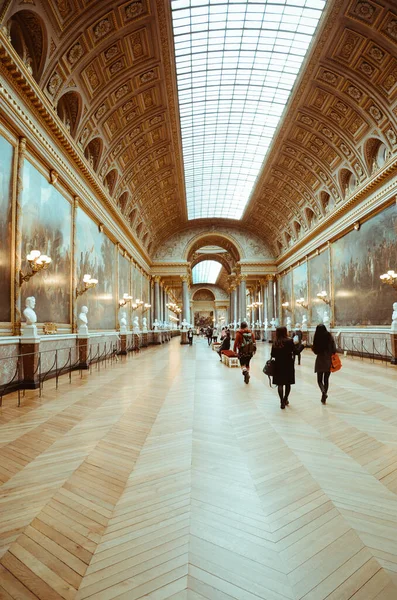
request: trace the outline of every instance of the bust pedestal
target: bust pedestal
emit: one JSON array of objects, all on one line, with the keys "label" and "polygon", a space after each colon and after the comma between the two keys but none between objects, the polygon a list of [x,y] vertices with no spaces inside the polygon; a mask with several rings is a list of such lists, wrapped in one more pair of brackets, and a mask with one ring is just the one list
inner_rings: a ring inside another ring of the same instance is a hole
[{"label": "bust pedestal", "polygon": [[391,343],[392,357],[391,364],[396,365],[397,365],[397,332],[392,332],[391,335]]},{"label": "bust pedestal", "polygon": [[79,332],[77,338],[78,349],[79,357],[79,368],[83,370],[89,370],[89,353],[90,349],[89,344],[89,338],[88,334],[80,333],[80,325]]},{"label": "bust pedestal", "polygon": [[180,344],[182,345],[189,344],[188,335],[187,331],[183,331],[185,330],[181,331],[181,339]]},{"label": "bust pedestal", "polygon": [[121,332],[121,328],[120,331],[120,336],[119,334],[120,340],[120,351],[117,353],[121,355],[126,355],[127,353],[127,332]]},{"label": "bust pedestal", "polygon": [[[36,340],[33,336],[28,339],[27,336],[23,335],[21,340],[21,348],[23,368],[23,389],[37,389],[40,385],[39,363],[40,351],[40,339],[37,335],[37,330],[35,325],[28,326],[36,328]],[[26,337],[26,341],[23,340],[23,337]]]}]

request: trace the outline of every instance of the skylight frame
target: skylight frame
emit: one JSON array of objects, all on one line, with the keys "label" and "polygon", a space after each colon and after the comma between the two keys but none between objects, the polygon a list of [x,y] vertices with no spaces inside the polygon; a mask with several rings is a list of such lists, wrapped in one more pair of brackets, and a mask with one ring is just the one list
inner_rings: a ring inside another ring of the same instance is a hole
[{"label": "skylight frame", "polygon": [[204,260],[199,263],[193,267],[192,272],[192,276],[193,284],[215,284],[219,276],[222,266],[218,261],[210,260]]},{"label": "skylight frame", "polygon": [[188,219],[221,217],[241,219],[264,160],[325,6],[327,0],[171,0],[177,77],[188,214]]}]

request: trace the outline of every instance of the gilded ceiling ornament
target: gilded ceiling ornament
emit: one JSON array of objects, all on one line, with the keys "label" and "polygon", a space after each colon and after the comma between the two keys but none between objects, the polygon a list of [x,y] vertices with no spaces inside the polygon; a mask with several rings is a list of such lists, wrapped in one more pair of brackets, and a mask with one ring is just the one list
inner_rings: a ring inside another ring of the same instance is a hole
[{"label": "gilded ceiling ornament", "polygon": [[393,88],[397,81],[397,68],[396,68],[387,76],[383,83],[383,87],[388,91],[389,91]]},{"label": "gilded ceiling ornament", "polygon": [[339,114],[334,111],[331,111],[329,115],[332,119],[338,123],[342,120],[342,118]]},{"label": "gilded ceiling ornament", "polygon": [[128,87],[127,85],[123,85],[115,92],[115,96],[117,100],[119,99],[128,93]]},{"label": "gilded ceiling ornament", "polygon": [[54,185],[57,183],[59,176],[59,175],[55,170],[51,169],[49,173],[49,180],[52,185]]},{"label": "gilded ceiling ornament", "polygon": [[304,158],[304,162],[310,167],[312,167],[314,163],[313,162],[310,158],[305,156]]},{"label": "gilded ceiling ornament", "polygon": [[330,139],[334,138],[333,137],[333,133],[329,128],[325,127],[320,131],[324,134],[323,135]]},{"label": "gilded ceiling ornament", "polygon": [[137,114],[137,111],[131,111],[125,118],[127,122],[129,122],[135,118]]},{"label": "gilded ceiling ornament", "polygon": [[363,177],[364,173],[364,172],[360,164],[359,163],[355,163],[353,166],[356,172],[359,176],[359,177]]},{"label": "gilded ceiling ornament", "polygon": [[51,77],[47,86],[47,88],[51,96],[55,96],[56,93],[60,87],[62,83],[62,80],[60,75],[56,72],[55,72]]},{"label": "gilded ceiling ornament", "polygon": [[132,101],[128,101],[122,106],[122,110],[123,112],[127,112],[127,111],[135,106],[135,103]]},{"label": "gilded ceiling ornament", "polygon": [[99,120],[105,113],[106,111],[106,105],[104,104],[102,104],[98,109],[95,114],[95,118]]},{"label": "gilded ceiling ornament", "polygon": [[111,30],[112,26],[110,20],[106,18],[100,21],[93,29],[94,36],[97,40],[105,36]]},{"label": "gilded ceiling ornament", "polygon": [[349,156],[351,155],[351,151],[347,145],[343,143],[341,143],[340,148],[343,153],[347,156]]},{"label": "gilded ceiling ornament", "polygon": [[393,19],[391,20],[390,20],[386,27],[386,31],[391,38],[397,41],[397,19]]},{"label": "gilded ceiling ornament", "polygon": [[359,70],[369,77],[373,74],[375,69],[369,63],[365,62],[364,62],[359,66]]},{"label": "gilded ceiling ornament", "polygon": [[89,131],[88,127],[86,127],[84,128],[79,140],[81,144],[85,144],[84,143],[88,137]]},{"label": "gilded ceiling ornament", "polygon": [[377,106],[373,105],[371,105],[369,109],[369,112],[373,118],[377,121],[379,121],[382,119],[383,115],[382,113]]},{"label": "gilded ceiling ornament", "polygon": [[336,84],[337,80],[337,78],[335,74],[330,71],[323,71],[320,76],[320,79],[332,85]]},{"label": "gilded ceiling ornament", "polygon": [[127,19],[131,19],[135,18],[144,12],[145,8],[144,4],[141,0],[137,0],[129,4],[125,9],[125,15]]},{"label": "gilded ceiling ornament", "polygon": [[339,111],[345,114],[348,112],[348,108],[345,104],[338,100],[335,106]]},{"label": "gilded ceiling ornament", "polygon": [[152,81],[154,78],[155,80],[156,75],[154,70],[150,70],[140,76],[140,79],[141,83],[146,83]]},{"label": "gilded ceiling ornament", "polygon": [[123,64],[122,60],[118,60],[110,66],[109,70],[112,75],[116,73],[122,69],[123,65]]},{"label": "gilded ceiling ornament", "polygon": [[354,12],[358,17],[366,21],[372,22],[371,21],[373,16],[375,12],[375,8],[373,5],[366,1],[359,1],[356,5]]},{"label": "gilded ceiling ornament", "polygon": [[138,33],[134,36],[133,36],[131,40],[133,57],[137,60],[138,59],[143,56],[144,52],[144,50],[142,42],[142,38],[140,33]]},{"label": "gilded ceiling ornament", "polygon": [[104,55],[106,60],[110,60],[119,53],[119,49],[118,49],[117,45],[114,45],[109,48],[109,49],[105,51]]},{"label": "gilded ceiling ornament", "polygon": [[67,59],[70,64],[73,65],[80,59],[83,54],[83,48],[80,42],[77,42],[69,51],[67,55]]},{"label": "gilded ceiling ornament", "polygon": [[362,94],[360,90],[354,86],[350,85],[347,89],[347,94],[353,98],[354,100],[358,101],[362,98]]},{"label": "gilded ceiling ornament", "polygon": [[397,137],[395,131],[391,128],[389,128],[386,132],[386,136],[389,141],[393,146],[396,145],[397,141]]},{"label": "gilded ceiling ornament", "polygon": [[313,119],[305,115],[303,115],[300,120],[305,124],[309,125],[309,126],[313,125]]},{"label": "gilded ceiling ornament", "polygon": [[381,62],[383,59],[385,55],[384,51],[379,48],[379,47],[374,46],[370,49],[369,54],[371,57],[372,58],[378,62]]},{"label": "gilded ceiling ornament", "polygon": [[296,150],[292,147],[286,147],[286,151],[287,151],[292,154],[295,155],[297,154]]},{"label": "gilded ceiling ornament", "polygon": [[86,74],[87,76],[92,89],[96,89],[99,86],[100,82],[94,67],[91,64],[86,70]]},{"label": "gilded ceiling ornament", "polygon": [[68,0],[56,0],[56,4],[59,11],[62,17],[66,16],[70,11],[70,5]]}]

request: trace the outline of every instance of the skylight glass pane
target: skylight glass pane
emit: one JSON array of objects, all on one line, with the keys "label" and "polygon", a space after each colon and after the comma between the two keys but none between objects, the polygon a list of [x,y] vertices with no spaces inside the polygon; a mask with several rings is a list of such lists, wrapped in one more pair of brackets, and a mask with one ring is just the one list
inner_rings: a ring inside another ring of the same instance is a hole
[{"label": "skylight glass pane", "polygon": [[208,260],[201,262],[192,268],[192,272],[193,284],[204,283],[215,284],[220,272],[222,265],[216,261]]},{"label": "skylight glass pane", "polygon": [[[188,212],[189,219],[211,217],[241,218],[294,83],[327,0],[194,0],[171,0],[176,54],[177,75]],[[195,269],[203,269],[201,262]]]}]

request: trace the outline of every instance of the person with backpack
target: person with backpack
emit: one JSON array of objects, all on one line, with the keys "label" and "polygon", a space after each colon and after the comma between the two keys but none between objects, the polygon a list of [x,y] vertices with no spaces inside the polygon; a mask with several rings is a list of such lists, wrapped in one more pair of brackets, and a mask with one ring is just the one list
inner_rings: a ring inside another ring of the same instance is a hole
[{"label": "person with backpack", "polygon": [[271,356],[274,360],[274,367],[273,384],[278,386],[278,393],[280,400],[280,408],[283,409],[289,405],[289,396],[291,389],[291,385],[295,384],[295,373],[294,360],[295,352],[293,340],[289,337],[286,327],[277,327],[276,332],[276,338],[271,350]]},{"label": "person with backpack", "polygon": [[328,395],[329,381],[332,363],[332,355],[336,353],[336,345],[332,335],[327,329],[324,324],[319,324],[316,328],[313,341],[312,350],[316,356],[315,366],[314,370],[317,375],[317,382],[322,394],[321,403],[325,405]]},{"label": "person with backpack", "polygon": [[254,335],[248,327],[246,322],[242,321],[240,329],[236,333],[233,351],[238,354],[238,356],[245,384],[248,384],[250,377],[250,362],[256,351],[256,341]]}]

